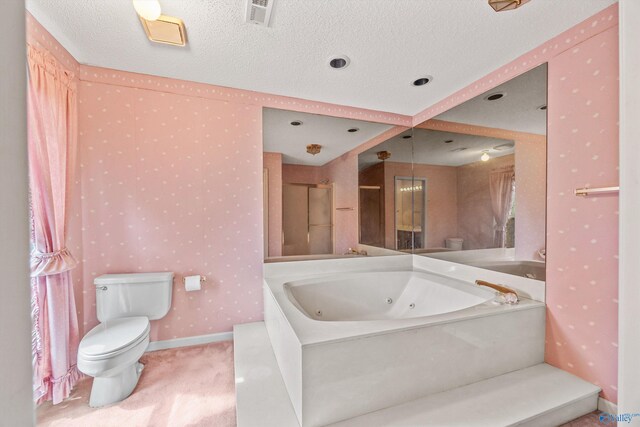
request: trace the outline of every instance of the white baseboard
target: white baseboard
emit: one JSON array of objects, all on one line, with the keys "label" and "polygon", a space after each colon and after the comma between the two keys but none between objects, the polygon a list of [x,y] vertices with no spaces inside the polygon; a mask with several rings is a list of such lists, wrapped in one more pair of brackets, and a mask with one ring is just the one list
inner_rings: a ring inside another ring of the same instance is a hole
[{"label": "white baseboard", "polygon": [[617,404],[615,404],[602,398],[603,397],[599,397],[598,400],[598,404],[597,409],[603,412],[611,414],[618,414],[618,409]]},{"label": "white baseboard", "polygon": [[173,348],[183,347],[206,344],[216,342],[233,340],[233,332],[222,332],[224,333],[219,333],[181,338],[150,342],[146,351],[149,352]]}]

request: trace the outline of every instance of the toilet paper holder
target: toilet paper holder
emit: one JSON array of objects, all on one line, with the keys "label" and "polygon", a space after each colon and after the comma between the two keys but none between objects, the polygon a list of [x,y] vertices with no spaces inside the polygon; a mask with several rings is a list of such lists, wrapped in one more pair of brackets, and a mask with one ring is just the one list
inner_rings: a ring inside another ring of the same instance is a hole
[{"label": "toilet paper holder", "polygon": [[[207,281],[206,276],[202,275],[200,277],[200,282],[202,283]],[[186,276],[183,276],[182,281],[184,286],[186,283]]]}]

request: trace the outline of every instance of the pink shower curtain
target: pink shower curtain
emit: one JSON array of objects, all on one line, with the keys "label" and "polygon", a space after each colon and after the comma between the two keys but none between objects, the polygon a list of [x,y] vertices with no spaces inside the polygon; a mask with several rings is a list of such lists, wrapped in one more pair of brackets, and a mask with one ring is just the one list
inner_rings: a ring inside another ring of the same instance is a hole
[{"label": "pink shower curtain", "polygon": [[513,184],[515,177],[515,172],[512,170],[496,171],[490,174],[490,194],[493,213],[496,224],[494,238],[494,244],[498,247],[505,247],[505,231],[506,225],[513,200]]},{"label": "pink shower curtain", "polygon": [[70,271],[77,263],[66,246],[66,230],[68,190],[75,164],[77,115],[75,78],[73,74],[65,70],[51,55],[28,44],[28,142],[32,224],[31,282],[32,292],[34,398],[38,403],[50,399],[55,405],[65,399],[80,376],[76,366],[79,337],[77,317]]}]

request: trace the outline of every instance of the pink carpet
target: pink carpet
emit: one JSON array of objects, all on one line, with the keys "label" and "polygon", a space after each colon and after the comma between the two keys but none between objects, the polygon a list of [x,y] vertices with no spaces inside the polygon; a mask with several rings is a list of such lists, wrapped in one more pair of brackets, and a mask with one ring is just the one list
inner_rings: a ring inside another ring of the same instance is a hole
[{"label": "pink carpet", "polygon": [[92,378],[86,378],[81,381],[68,399],[59,405],[53,406],[48,402],[40,406],[37,411],[37,425],[43,427],[113,427],[140,427],[147,426],[160,427],[205,426],[227,427],[236,425],[235,412],[235,390],[232,341],[205,345],[147,353],[141,360],[145,367],[141,378],[132,395],[122,402],[105,408],[93,409],[88,406]]},{"label": "pink carpet", "polygon": [[[44,427],[192,427],[198,426],[231,427],[236,425],[235,410],[235,389],[232,341],[206,345],[159,351],[144,355],[142,359],[145,369],[137,387],[129,398],[117,404],[99,409],[89,408],[88,403],[92,379],[87,377],[81,381],[68,399],[55,407],[48,402],[37,409],[37,426]],[[564,425],[568,427],[587,427],[600,425],[597,411]]]}]

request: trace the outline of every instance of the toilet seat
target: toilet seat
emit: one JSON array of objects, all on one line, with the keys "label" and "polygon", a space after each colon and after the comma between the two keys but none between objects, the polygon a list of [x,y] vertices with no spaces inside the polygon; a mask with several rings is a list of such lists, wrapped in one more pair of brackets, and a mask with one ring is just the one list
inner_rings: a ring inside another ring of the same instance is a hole
[{"label": "toilet seat", "polygon": [[78,356],[85,360],[100,360],[114,357],[127,351],[135,346],[147,338],[150,330],[150,325],[148,317],[138,316],[113,319],[103,322],[91,330],[81,341],[78,352]]}]

